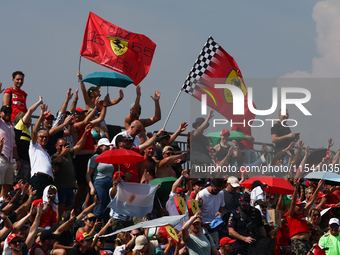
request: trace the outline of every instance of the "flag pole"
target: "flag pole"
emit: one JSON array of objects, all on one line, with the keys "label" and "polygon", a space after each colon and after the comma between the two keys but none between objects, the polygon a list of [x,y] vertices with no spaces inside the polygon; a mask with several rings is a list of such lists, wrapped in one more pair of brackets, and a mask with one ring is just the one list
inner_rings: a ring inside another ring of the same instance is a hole
[{"label": "flag pole", "polygon": [[172,108],[171,108],[169,113],[166,119],[162,129],[165,129],[165,127],[173,110],[175,106],[175,105],[177,102],[181,93],[182,93],[182,89],[181,89],[176,98],[172,106]]},{"label": "flag pole", "polygon": [[[78,67],[78,71],[80,72],[81,60],[81,55],[80,55]],[[80,79],[78,77],[78,82],[80,82]]]}]

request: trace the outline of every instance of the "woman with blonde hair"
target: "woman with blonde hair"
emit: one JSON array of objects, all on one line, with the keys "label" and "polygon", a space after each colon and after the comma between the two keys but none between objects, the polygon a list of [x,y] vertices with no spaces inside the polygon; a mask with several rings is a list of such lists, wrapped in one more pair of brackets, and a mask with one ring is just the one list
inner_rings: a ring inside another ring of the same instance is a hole
[{"label": "woman with blonde hair", "polygon": [[132,252],[130,252],[130,250],[132,246],[135,242],[136,236],[131,234],[130,232],[121,232],[117,234],[117,238],[115,240],[115,249],[113,255],[121,255],[132,254]]}]

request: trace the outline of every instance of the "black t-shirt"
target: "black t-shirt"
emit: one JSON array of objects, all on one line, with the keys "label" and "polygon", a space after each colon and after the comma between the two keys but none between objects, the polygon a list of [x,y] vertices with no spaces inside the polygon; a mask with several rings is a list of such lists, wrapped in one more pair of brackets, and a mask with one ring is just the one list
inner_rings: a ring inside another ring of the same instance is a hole
[{"label": "black t-shirt", "polygon": [[[281,126],[283,125],[279,122],[276,122],[271,129],[271,134],[275,134],[279,137],[292,133],[289,127]],[[290,143],[295,139],[292,138],[288,138],[290,139],[285,139],[285,140],[279,143],[275,143],[275,153],[277,153],[282,150],[288,147]]]},{"label": "black t-shirt", "polygon": [[226,156],[227,155],[230,148],[230,147],[229,143],[227,147],[223,147],[220,143],[219,145],[220,149],[219,150],[216,154],[216,161],[222,161]]},{"label": "black t-shirt", "polygon": [[224,195],[224,199],[225,205],[223,209],[223,219],[226,221],[228,221],[230,215],[233,210],[240,206],[239,200],[241,194],[238,192],[233,193],[235,194],[230,193],[226,190],[224,189],[223,191]]},{"label": "black t-shirt", "polygon": [[96,254],[95,250],[91,248],[87,249],[85,253],[81,253],[78,246],[77,246],[73,247],[73,248],[69,250],[68,255],[96,255]]},{"label": "black t-shirt", "polygon": [[[233,210],[229,218],[228,227],[232,227],[235,231],[241,235],[246,237],[250,236],[250,234],[247,229],[246,224],[244,220],[241,216],[239,209],[238,208],[234,210]],[[259,228],[263,226],[263,223],[261,214],[259,210],[254,207],[251,206],[249,212],[245,213],[249,220],[250,220],[255,223],[255,225]],[[245,243],[246,242],[240,241],[241,243]]]},{"label": "black t-shirt", "polygon": [[49,140],[46,146],[46,150],[50,156],[51,156],[57,152],[57,150],[55,146],[57,142],[58,139],[63,137],[64,131],[62,130],[60,131],[55,134],[51,136],[49,136]]}]

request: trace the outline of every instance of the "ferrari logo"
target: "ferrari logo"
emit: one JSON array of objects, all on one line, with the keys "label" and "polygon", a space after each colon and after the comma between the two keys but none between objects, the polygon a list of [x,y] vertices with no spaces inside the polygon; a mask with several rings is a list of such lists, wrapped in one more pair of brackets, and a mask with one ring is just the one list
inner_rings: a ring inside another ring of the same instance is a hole
[{"label": "ferrari logo", "polygon": [[[246,96],[247,92],[246,88],[240,76],[239,75],[237,70],[233,69],[229,74],[225,82],[225,84],[230,84],[235,86],[241,89],[243,93],[244,96]],[[227,103],[233,103],[233,98],[232,94],[230,90],[225,88],[224,91],[224,95]]]},{"label": "ferrari logo", "polygon": [[108,37],[108,38],[110,41],[110,43],[112,50],[116,56],[120,56],[126,53],[128,49],[128,41],[122,39],[117,37]]}]

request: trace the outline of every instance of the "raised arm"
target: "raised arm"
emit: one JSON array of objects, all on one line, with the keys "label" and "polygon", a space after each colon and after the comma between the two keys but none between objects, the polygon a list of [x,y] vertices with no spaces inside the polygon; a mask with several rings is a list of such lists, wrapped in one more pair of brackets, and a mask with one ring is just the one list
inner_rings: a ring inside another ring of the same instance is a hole
[{"label": "raised arm", "polygon": [[90,125],[89,123],[85,128],[85,132],[83,134],[81,138],[73,148],[74,148],[74,154],[76,155],[79,150],[84,146],[86,140],[87,134],[91,131],[92,127],[91,123]]},{"label": "raised arm", "polygon": [[69,110],[73,115],[75,112],[75,108],[76,110],[78,100],[79,98],[78,96],[79,88],[75,91],[74,98],[74,99],[70,108]]},{"label": "raised arm", "polygon": [[276,165],[277,160],[283,157],[287,151],[289,151],[293,149],[296,143],[295,141],[294,141],[290,143],[288,147],[280,151],[276,154],[274,156],[272,160],[271,165]]},{"label": "raised arm", "polygon": [[204,131],[208,126],[210,119],[213,118],[214,115],[213,114],[214,111],[212,110],[210,110],[208,116],[202,124],[193,132],[193,136],[195,136],[202,135]]},{"label": "raised arm", "polygon": [[82,81],[83,78],[81,73],[79,70],[77,73],[77,77],[79,78],[81,90],[83,94],[84,99],[86,106],[89,105],[90,105],[91,101],[91,99],[88,94],[85,86],[83,82]]},{"label": "raised arm", "polygon": [[36,109],[37,109],[39,105],[43,104],[43,100],[41,96],[39,96],[39,98],[38,102],[37,102],[30,107],[26,113],[23,118],[23,121],[25,124],[28,123],[28,122],[31,117],[31,116]]},{"label": "raised arm", "polygon": [[82,211],[76,218],[79,220],[83,219],[86,215],[93,211],[94,207],[95,207],[101,203],[98,199],[97,195],[95,195],[94,198],[95,201],[89,206]]},{"label": "raised arm", "polygon": [[136,88],[136,97],[133,109],[132,108],[132,113],[128,115],[125,119],[125,129],[129,129],[130,126],[133,121],[136,120],[139,115],[139,109],[141,93],[141,87],[138,85]]},{"label": "raised arm", "polygon": [[[104,99],[101,112],[99,117],[97,119],[93,120],[90,122],[92,126],[93,127],[97,126],[103,121],[104,121],[106,115],[108,103],[109,103],[109,95],[107,94]],[[96,98],[95,105],[98,110],[99,104],[99,102]],[[95,109],[91,110],[94,111],[95,111]]]},{"label": "raised arm", "polygon": [[171,191],[172,193],[176,193],[177,191],[176,192],[177,187],[179,187],[183,181],[185,178],[185,180],[189,180],[190,178],[188,174],[188,170],[187,169],[182,171],[182,175],[173,183]]},{"label": "raised arm", "polygon": [[147,127],[152,125],[160,120],[161,120],[161,111],[159,101],[161,93],[157,90],[154,91],[154,96],[151,96],[155,103],[155,114],[154,116],[150,118],[144,119],[144,127]]},{"label": "raised arm", "polygon": [[3,212],[0,212],[0,219],[2,219],[4,223],[4,225],[2,229],[0,231],[0,237],[1,239],[5,238],[12,229],[12,224],[11,222],[6,216]]},{"label": "raised arm", "polygon": [[304,210],[304,216],[306,217],[308,215],[311,208],[314,203],[315,200],[321,188],[325,183],[325,180],[320,180],[318,183],[318,185],[313,194],[309,200],[309,201],[305,207]]},{"label": "raised arm", "polygon": [[[160,168],[164,166],[164,165],[168,165],[173,163],[178,159],[184,159],[187,154],[189,153],[186,152],[184,152],[178,155],[175,155],[164,158],[160,161],[157,167],[158,168]],[[156,170],[157,172],[157,169]]]},{"label": "raised arm", "polygon": [[34,221],[31,227],[25,242],[29,251],[30,247],[31,248],[36,237],[41,217],[43,204],[41,202],[37,207],[37,213],[35,217]]},{"label": "raised arm", "polygon": [[46,104],[42,104],[41,107],[41,113],[33,129],[32,136],[32,143],[35,144],[37,140],[38,136],[38,132],[40,128],[40,127],[45,115],[49,113],[48,106]]},{"label": "raised arm", "polygon": [[66,110],[68,106],[69,101],[72,99],[73,93],[71,92],[72,90],[70,87],[67,92],[65,100],[61,107],[60,112],[63,114],[67,113],[66,112]]},{"label": "raised arm", "polygon": [[139,150],[141,154],[147,147],[148,147],[156,141],[156,139],[164,133],[164,129],[160,129],[162,130],[159,130],[157,134],[156,134],[150,138],[145,142],[139,146]]},{"label": "raised arm", "polygon": [[292,217],[294,215],[295,211],[296,204],[297,198],[297,194],[299,187],[300,183],[300,179],[294,179],[294,190],[292,198],[290,207],[288,211],[288,217]]},{"label": "raised arm", "polygon": [[168,145],[171,146],[171,145],[175,140],[178,136],[180,134],[186,130],[188,125],[187,122],[182,122],[179,127],[177,131],[171,135],[169,140],[168,141]]},{"label": "raised arm", "polygon": [[120,89],[119,92],[119,97],[115,99],[111,100],[110,99],[107,106],[111,106],[117,104],[124,98],[124,94],[122,89]]},{"label": "raised arm", "polygon": [[195,215],[190,218],[182,227],[182,237],[184,242],[188,240],[189,236],[189,230],[188,230],[193,223],[197,218],[202,218],[202,212],[200,211],[198,211]]},{"label": "raised arm", "polygon": [[97,242],[100,237],[100,236],[105,235],[106,230],[110,227],[115,219],[114,218],[110,218],[105,225],[98,233],[95,237],[91,245],[91,248],[95,249],[93,248],[96,246]]}]

